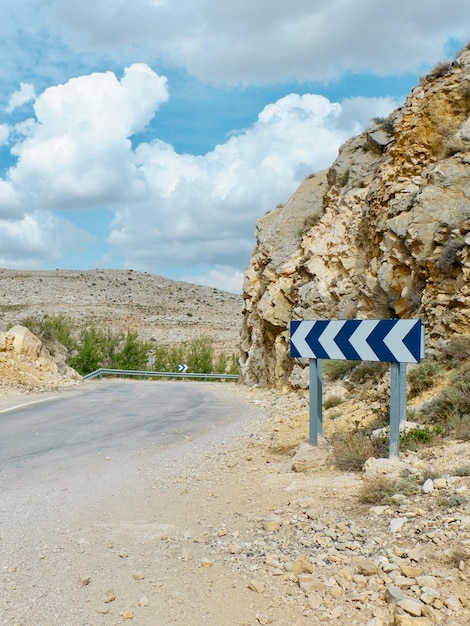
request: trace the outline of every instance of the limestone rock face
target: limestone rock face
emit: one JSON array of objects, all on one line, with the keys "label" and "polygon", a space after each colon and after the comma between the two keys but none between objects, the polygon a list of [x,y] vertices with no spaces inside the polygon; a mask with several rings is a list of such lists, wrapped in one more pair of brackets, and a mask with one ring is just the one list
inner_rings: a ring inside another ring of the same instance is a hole
[{"label": "limestone rock face", "polygon": [[425,325],[427,353],[438,352],[454,334],[470,334],[470,253],[470,51],[466,49],[451,63],[437,67],[411,93],[402,107],[385,119],[375,120],[369,129],[344,144],[330,169],[305,179],[289,201],[258,220],[255,247],[244,281],[244,308],[241,344],[242,378],[246,384],[268,386],[298,386],[304,379],[299,371],[303,366],[289,357],[289,320],[294,319],[380,319],[392,317],[420,317]]},{"label": "limestone rock face", "polygon": [[16,325],[9,330],[0,334],[0,375],[2,379],[7,380],[11,383],[32,388],[54,388],[78,384],[83,379],[74,370],[65,364],[65,354],[60,351],[53,355],[49,351],[43,344],[40,339],[24,326]]}]

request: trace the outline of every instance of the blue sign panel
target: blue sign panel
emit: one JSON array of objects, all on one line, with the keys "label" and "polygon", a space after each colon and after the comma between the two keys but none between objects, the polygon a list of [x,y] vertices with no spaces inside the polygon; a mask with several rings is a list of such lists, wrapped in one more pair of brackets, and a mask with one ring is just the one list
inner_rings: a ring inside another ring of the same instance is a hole
[{"label": "blue sign panel", "polygon": [[419,363],[424,354],[424,330],[421,320],[411,319],[388,319],[384,320],[344,320],[290,321],[290,357],[318,359],[357,360],[410,363]]}]

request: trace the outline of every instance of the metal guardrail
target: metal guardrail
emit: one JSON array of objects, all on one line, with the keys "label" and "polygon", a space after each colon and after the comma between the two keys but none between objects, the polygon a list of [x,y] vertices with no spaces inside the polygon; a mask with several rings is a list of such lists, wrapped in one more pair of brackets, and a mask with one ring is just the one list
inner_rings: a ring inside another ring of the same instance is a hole
[{"label": "metal guardrail", "polygon": [[193,378],[205,380],[238,380],[238,374],[222,374],[204,373],[170,372],[151,371],[127,370],[101,368],[83,376],[83,380],[90,380],[97,377],[100,378],[105,375],[124,377],[134,376],[147,377],[174,378]]}]

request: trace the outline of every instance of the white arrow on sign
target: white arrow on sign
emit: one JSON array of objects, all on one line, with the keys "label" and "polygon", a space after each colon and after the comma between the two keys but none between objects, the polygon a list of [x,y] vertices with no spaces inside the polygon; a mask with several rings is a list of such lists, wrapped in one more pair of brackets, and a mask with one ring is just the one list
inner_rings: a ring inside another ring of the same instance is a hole
[{"label": "white arrow on sign", "polygon": [[370,361],[375,361],[377,357],[371,347],[367,343],[367,339],[379,322],[376,320],[364,320],[352,334],[349,341],[352,347],[361,355],[363,360]]},{"label": "white arrow on sign", "polygon": [[178,370],[181,372],[185,373],[187,371],[188,367],[188,365],[186,364],[181,364],[179,365],[178,366]]}]

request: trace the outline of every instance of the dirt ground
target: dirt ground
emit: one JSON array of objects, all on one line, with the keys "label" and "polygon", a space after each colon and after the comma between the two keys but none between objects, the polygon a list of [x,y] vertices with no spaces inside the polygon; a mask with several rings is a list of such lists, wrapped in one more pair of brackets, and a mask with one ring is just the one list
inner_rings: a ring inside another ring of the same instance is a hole
[{"label": "dirt ground", "polygon": [[[356,495],[362,481],[360,475],[340,472],[329,466],[305,473],[289,471],[290,450],[307,435],[306,405],[293,397],[233,386],[241,406],[254,413],[240,431],[227,432],[225,439],[189,441],[183,449],[166,450],[161,457],[149,448],[129,459],[99,458],[94,465],[82,469],[80,480],[64,474],[38,476],[33,486],[0,473],[2,500],[0,504],[0,573],[3,581],[0,596],[0,624],[11,626],[109,626],[131,623],[141,626],[256,626],[260,624],[295,626],[318,624],[395,624],[392,612],[377,608],[365,597],[355,594],[351,601],[333,594],[319,610],[299,586],[299,574],[294,567],[309,550],[306,540],[313,540],[315,528],[323,534],[344,523],[368,525],[362,535],[378,533],[375,523],[358,508]],[[464,625],[469,614],[464,605],[446,622],[418,622]],[[30,398],[14,393],[2,395],[0,410]],[[309,535],[299,534],[303,518],[316,520]],[[468,564],[465,570],[451,574],[468,587]],[[329,586],[331,580],[318,569],[318,576]],[[40,502],[41,520],[33,516]],[[115,489],[101,489],[112,481]]]}]

